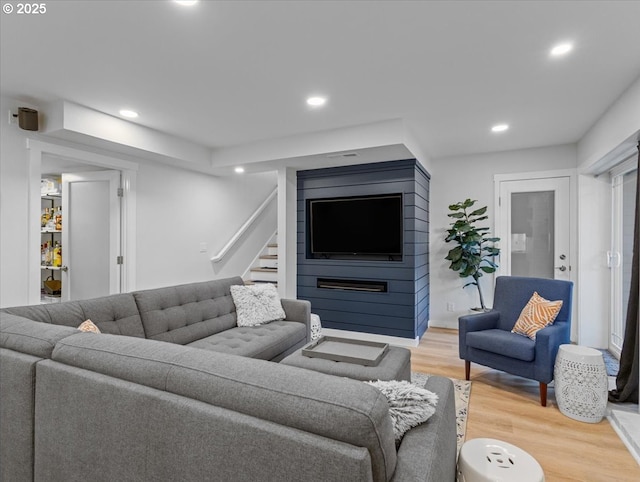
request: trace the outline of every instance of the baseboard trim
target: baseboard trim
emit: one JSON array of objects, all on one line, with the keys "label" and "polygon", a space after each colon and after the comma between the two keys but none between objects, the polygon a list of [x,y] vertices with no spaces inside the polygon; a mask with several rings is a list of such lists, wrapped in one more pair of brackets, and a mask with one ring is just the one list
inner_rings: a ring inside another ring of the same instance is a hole
[{"label": "baseboard trim", "polygon": [[444,320],[430,319],[428,325],[430,327],[444,328],[451,329],[455,329],[457,330],[459,328],[457,319],[455,320]]},{"label": "baseboard trim", "polygon": [[332,336],[353,339],[358,339],[383,343],[387,343],[391,345],[407,347],[415,347],[419,345],[420,338],[416,337],[415,339],[398,337],[393,336],[373,334],[369,333],[325,328],[323,326],[322,330],[322,334],[328,336]]}]

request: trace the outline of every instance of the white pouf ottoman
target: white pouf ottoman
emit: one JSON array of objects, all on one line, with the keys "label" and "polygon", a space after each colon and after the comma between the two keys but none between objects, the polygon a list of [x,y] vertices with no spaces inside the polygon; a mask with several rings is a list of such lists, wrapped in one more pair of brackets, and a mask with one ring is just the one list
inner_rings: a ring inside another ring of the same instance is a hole
[{"label": "white pouf ottoman", "polygon": [[602,353],[595,349],[577,345],[564,344],[560,345],[554,368],[555,392],[559,409],[564,415],[579,421],[591,423],[599,423],[606,413],[608,394],[608,383],[606,369]]},{"label": "white pouf ottoman", "polygon": [[494,482],[498,481],[505,482],[545,482],[544,473],[540,465],[530,454],[515,446],[503,441],[487,438],[477,438],[465,442],[461,449],[458,462],[457,482]]}]

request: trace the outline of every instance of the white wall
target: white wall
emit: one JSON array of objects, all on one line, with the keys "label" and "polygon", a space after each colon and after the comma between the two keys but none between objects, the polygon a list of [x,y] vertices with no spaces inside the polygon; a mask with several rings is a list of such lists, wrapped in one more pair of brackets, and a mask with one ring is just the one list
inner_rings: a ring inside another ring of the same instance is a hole
[{"label": "white wall", "polygon": [[[610,298],[611,282],[610,271],[606,263],[606,251],[611,249],[611,188],[607,174],[596,178],[589,174],[580,174],[578,178],[578,238],[580,243],[579,256],[579,265],[581,269],[578,282],[579,290],[579,300],[578,315],[581,320],[578,343],[590,346],[604,348],[608,346],[610,314]],[[640,77],[622,95],[602,116],[579,142],[577,146],[579,171],[583,173],[598,171],[597,167],[625,143],[636,145],[640,131]]]},{"label": "white wall", "polygon": [[[134,159],[140,166],[137,174],[136,247],[137,284],[130,289],[142,289],[243,274],[251,261],[273,234],[276,226],[277,202],[273,202],[256,223],[222,261],[214,265],[210,261],[275,188],[277,184],[276,172],[222,178],[178,168],[143,159]],[[32,176],[40,177],[40,173],[30,173],[26,138],[31,137],[53,143],[71,144],[22,130],[5,122],[0,122],[0,264],[0,306],[14,306],[29,303],[28,273],[29,243],[29,182]],[[2,98],[1,111],[5,113],[20,106],[38,107]],[[75,148],[105,154],[103,150],[75,144]],[[112,152],[113,158],[133,159]],[[202,243],[206,243],[206,252],[200,252]]]},{"label": "white wall", "polygon": [[578,143],[578,165],[581,171],[588,169],[599,161],[630,137],[635,137],[635,140],[639,140],[638,135],[640,128],[640,76],[607,110]]},{"label": "white wall", "polygon": [[[239,245],[230,251],[225,258],[213,266],[209,258],[216,255],[275,188],[277,181],[275,173],[240,175],[223,178],[215,177],[163,165],[140,165],[137,180],[137,289],[145,289],[181,283],[240,275],[247,269],[249,263],[273,234],[277,221],[277,203],[273,202],[256,223],[241,239]],[[206,252],[200,252],[202,243],[206,243]]]},{"label": "white wall", "polygon": [[[449,269],[449,262],[444,259],[451,246],[443,241],[451,220],[447,215],[449,205],[469,198],[478,200],[477,206],[488,206],[489,224],[493,231],[495,227],[494,187],[493,178],[495,174],[571,169],[576,167],[576,145],[563,145],[550,147],[436,159],[432,161],[430,192],[430,326],[457,328],[457,318],[463,314],[468,313],[468,309],[479,305],[477,290],[473,285],[462,290],[462,286],[468,281],[460,278],[457,273]],[[486,305],[491,307],[493,299],[493,276],[485,275],[481,280]],[[453,312],[447,311],[447,303],[453,303],[455,308]]]},{"label": "white wall", "polygon": [[1,140],[0,145],[0,306],[9,306],[26,303],[26,294],[28,283],[27,215],[28,211],[28,154],[26,148],[27,131],[20,130],[17,125],[9,125],[6,116],[9,110],[17,113],[17,106],[34,107],[24,103],[5,98],[0,98],[0,136]]}]

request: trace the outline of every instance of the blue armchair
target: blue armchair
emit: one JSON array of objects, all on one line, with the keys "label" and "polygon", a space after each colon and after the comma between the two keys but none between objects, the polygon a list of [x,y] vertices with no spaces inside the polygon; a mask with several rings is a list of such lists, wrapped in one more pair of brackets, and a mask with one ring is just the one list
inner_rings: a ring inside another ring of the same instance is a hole
[{"label": "blue armchair", "polygon": [[[540,400],[542,407],[547,405],[547,384],[553,380],[554,364],[559,346],[570,342],[570,333],[573,283],[569,281],[549,279],[509,276],[501,276],[496,279],[493,309],[488,312],[459,317],[459,357],[465,360],[465,378],[469,381],[471,361],[476,363],[526,378],[537,380],[540,385]],[[563,305],[553,324],[537,332],[535,341],[525,336],[510,332],[534,291],[548,300],[563,300]]]}]

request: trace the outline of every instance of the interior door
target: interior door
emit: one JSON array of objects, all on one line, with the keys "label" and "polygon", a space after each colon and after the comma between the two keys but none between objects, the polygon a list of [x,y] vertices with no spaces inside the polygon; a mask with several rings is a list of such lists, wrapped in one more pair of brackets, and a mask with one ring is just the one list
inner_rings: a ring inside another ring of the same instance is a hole
[{"label": "interior door", "polygon": [[120,198],[118,194],[120,185],[120,172],[113,170],[62,174],[62,202],[63,218],[62,241],[62,301],[92,298],[120,292],[121,282],[120,265],[117,260],[120,253]]},{"label": "interior door", "polygon": [[631,289],[631,274],[632,270],[636,192],[638,169],[627,165],[620,166],[619,170],[612,172],[612,195],[613,200],[612,213],[612,249],[608,254],[608,262],[611,272],[612,295],[611,300],[611,317],[609,343],[608,350],[619,358],[623,344],[629,297]]},{"label": "interior door", "polygon": [[504,275],[525,276],[571,280],[570,227],[570,177],[555,177],[523,180],[507,180],[499,182],[499,201],[496,234],[500,239],[501,251],[498,274]]}]

